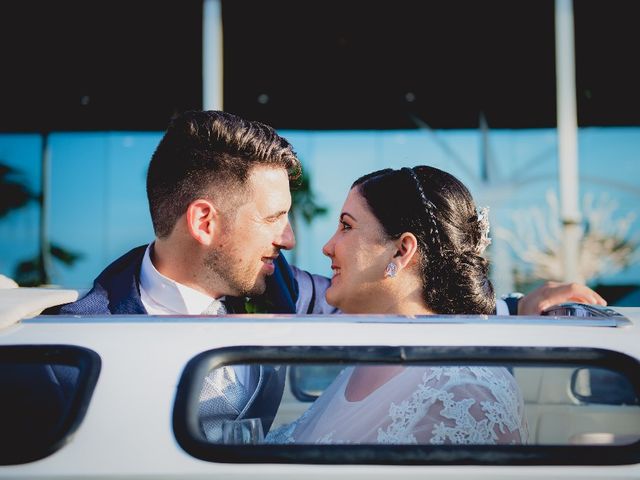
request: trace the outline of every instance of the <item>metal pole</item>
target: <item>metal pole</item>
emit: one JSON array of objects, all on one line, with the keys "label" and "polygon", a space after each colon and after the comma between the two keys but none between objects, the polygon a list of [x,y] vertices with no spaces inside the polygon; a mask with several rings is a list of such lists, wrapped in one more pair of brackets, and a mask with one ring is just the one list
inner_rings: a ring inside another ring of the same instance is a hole
[{"label": "metal pole", "polygon": [[204,0],[203,5],[203,43],[202,48],[203,96],[203,110],[223,110],[223,40],[222,17],[221,0]]},{"label": "metal pole", "polygon": [[555,0],[556,61],[557,115],[560,201],[561,219],[563,226],[563,243],[564,281],[585,283],[580,272],[579,259],[581,235],[581,214],[579,206],[579,195],[577,133],[577,121],[575,75],[574,19],[572,0]]},{"label": "metal pole", "polygon": [[48,227],[49,209],[50,187],[50,157],[49,134],[45,132],[42,136],[41,163],[41,181],[40,208],[39,263],[38,267],[39,281],[42,285],[50,284],[51,259],[49,237]]}]

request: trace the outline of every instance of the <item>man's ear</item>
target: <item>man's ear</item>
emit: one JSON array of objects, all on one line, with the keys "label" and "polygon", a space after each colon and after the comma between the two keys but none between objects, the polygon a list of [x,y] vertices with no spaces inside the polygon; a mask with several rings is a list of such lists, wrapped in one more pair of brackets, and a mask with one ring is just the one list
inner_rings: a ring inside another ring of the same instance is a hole
[{"label": "man's ear", "polygon": [[186,214],[187,228],[190,235],[193,238],[199,243],[203,245],[210,246],[213,242],[214,236],[219,228],[220,217],[218,211],[210,201],[205,199],[197,199],[190,203],[187,209]]},{"label": "man's ear", "polygon": [[400,269],[405,268],[411,264],[412,260],[417,260],[418,241],[414,234],[409,232],[404,232],[395,242],[397,249],[393,259]]}]

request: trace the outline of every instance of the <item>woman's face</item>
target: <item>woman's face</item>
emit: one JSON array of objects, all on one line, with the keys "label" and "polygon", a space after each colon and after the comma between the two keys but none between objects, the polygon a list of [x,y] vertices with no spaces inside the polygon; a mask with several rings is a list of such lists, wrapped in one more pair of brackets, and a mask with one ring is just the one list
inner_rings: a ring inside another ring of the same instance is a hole
[{"label": "woman's face", "polygon": [[337,230],[323,248],[323,253],[331,259],[332,276],[331,285],[326,292],[327,302],[347,313],[383,313],[386,287],[384,273],[386,267],[393,257],[396,249],[394,242],[386,239],[381,225],[371,212],[365,200],[354,187],[349,193],[342,209]]}]

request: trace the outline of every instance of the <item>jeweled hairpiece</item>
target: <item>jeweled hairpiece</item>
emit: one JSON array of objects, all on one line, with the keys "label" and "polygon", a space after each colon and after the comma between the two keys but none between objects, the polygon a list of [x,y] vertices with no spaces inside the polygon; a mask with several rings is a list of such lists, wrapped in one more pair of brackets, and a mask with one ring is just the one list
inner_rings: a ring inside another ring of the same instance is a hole
[{"label": "jeweled hairpiece", "polygon": [[480,239],[476,247],[475,252],[480,256],[491,243],[491,239],[489,236],[490,227],[489,218],[489,207],[481,207],[477,215],[478,226],[480,233]]},{"label": "jeweled hairpiece", "polygon": [[415,171],[411,168],[404,167],[400,170],[407,171],[415,183],[422,203],[426,212],[428,213],[429,220],[431,225],[429,231],[429,236],[437,252],[441,252],[442,249],[440,239],[439,232],[434,212],[436,208],[432,201],[428,199],[424,191],[424,189]]}]

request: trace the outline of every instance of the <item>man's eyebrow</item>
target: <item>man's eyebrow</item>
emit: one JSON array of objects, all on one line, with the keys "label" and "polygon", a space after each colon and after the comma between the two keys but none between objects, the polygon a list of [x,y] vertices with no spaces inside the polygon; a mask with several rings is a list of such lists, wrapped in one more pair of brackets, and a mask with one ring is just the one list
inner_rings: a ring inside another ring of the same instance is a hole
[{"label": "man's eyebrow", "polygon": [[284,215],[288,215],[289,212],[287,210],[283,210],[270,215],[264,218],[271,219],[275,219],[280,217]]},{"label": "man's eyebrow", "polygon": [[357,221],[357,220],[354,216],[347,212],[342,212],[340,215],[340,221],[344,220],[343,219],[343,217],[347,216],[351,218],[352,220]]}]

